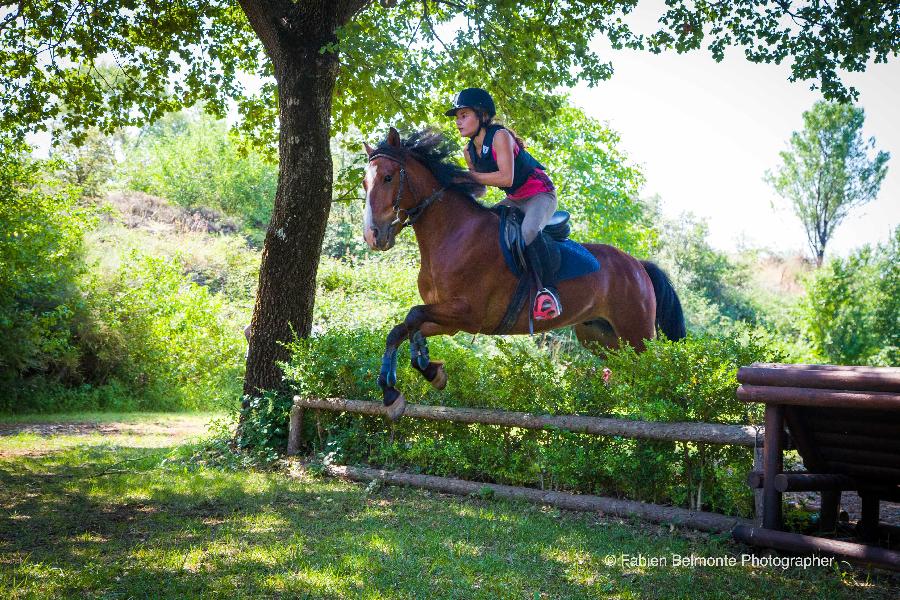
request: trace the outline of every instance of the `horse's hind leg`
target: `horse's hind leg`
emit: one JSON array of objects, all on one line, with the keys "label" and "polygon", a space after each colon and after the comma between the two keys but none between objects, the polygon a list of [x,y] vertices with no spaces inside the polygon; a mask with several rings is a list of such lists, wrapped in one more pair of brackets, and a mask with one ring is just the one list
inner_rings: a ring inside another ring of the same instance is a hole
[{"label": "horse's hind leg", "polygon": [[578,324],[574,326],[576,337],[583,346],[595,354],[601,356],[605,355],[604,349],[615,349],[620,345],[615,331],[610,323],[606,320],[602,318],[593,320]]}]

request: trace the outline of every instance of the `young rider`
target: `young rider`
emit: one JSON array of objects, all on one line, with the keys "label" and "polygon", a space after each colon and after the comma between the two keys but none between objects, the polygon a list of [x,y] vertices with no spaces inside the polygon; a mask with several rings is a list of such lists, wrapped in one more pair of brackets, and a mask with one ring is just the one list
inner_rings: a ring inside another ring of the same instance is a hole
[{"label": "young rider", "polygon": [[481,184],[498,187],[508,195],[501,203],[521,210],[524,214],[522,229],[527,259],[540,282],[533,308],[534,319],[541,320],[555,318],[563,312],[551,273],[543,271],[541,258],[549,253],[539,233],[555,212],[557,205],[554,185],[544,171],[544,167],[525,150],[524,144],[512,131],[493,121],[496,113],[494,101],[488,92],[479,88],[467,88],[457,94],[450,109],[444,114],[456,117],[456,125],[461,135],[469,138],[465,153],[465,158],[473,178]]}]

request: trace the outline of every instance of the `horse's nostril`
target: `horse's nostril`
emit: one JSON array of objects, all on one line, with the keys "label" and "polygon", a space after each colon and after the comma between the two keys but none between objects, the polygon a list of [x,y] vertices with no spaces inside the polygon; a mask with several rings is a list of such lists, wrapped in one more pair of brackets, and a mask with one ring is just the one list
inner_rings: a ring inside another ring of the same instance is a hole
[{"label": "horse's nostril", "polygon": [[374,247],[376,242],[377,236],[377,229],[373,226],[364,231],[364,240],[370,247]]}]

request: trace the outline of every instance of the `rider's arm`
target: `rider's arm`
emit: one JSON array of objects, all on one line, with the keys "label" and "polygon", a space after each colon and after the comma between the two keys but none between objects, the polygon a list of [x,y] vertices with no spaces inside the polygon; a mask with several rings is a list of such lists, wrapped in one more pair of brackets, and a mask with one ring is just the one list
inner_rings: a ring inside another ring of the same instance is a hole
[{"label": "rider's arm", "polygon": [[[482,184],[498,187],[509,187],[513,184],[514,170],[513,166],[514,160],[514,142],[511,135],[506,130],[501,130],[496,133],[493,143],[493,147],[496,153],[496,160],[498,167],[498,171],[486,173],[473,172],[471,173],[475,180]],[[470,169],[472,168],[470,157],[466,154],[466,159]]]}]

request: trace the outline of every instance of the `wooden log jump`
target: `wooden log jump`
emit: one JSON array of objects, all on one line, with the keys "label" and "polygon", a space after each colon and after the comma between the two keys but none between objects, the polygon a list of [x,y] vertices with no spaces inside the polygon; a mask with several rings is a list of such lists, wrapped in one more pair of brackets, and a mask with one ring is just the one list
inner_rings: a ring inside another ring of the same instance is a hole
[{"label": "wooden log jump", "polygon": [[[879,502],[900,497],[900,368],[849,367],[826,365],[777,365],[764,363],[741,368],[738,373],[737,399],[764,404],[766,428],[764,473],[752,473],[748,480],[751,487],[763,486],[763,529],[735,529],[734,537],[746,543],[792,551],[829,553],[854,561],[900,569],[900,553],[844,542],[812,538],[782,531],[782,492],[806,490],[822,492],[820,523],[822,532],[834,531],[842,490],[857,490],[862,500],[862,515],[857,527],[863,541],[877,541],[879,526]],[[784,473],[779,432],[787,426],[806,467],[807,473]]]},{"label": "wooden log jump", "polygon": [[[756,447],[762,438],[761,427],[689,422],[665,423],[570,415],[556,416],[490,409],[452,407],[408,404],[403,417],[448,422],[487,424],[531,429],[568,431],[577,433],[668,441],[702,443]],[[572,510],[602,512],[624,517],[634,516],[657,523],[671,523],[709,532],[728,532],[738,524],[751,525],[749,520],[717,514],[627,500],[494,484],[481,483],[449,478],[356,467],[331,465],[325,468],[330,475],[360,481],[380,480],[390,484],[417,487],[447,493],[469,495],[487,489],[496,497],[515,499]],[[367,401],[307,398],[296,396],[291,412],[288,446],[288,454],[296,454],[299,450],[303,411],[307,409],[384,416],[386,411],[380,403]]]},{"label": "wooden log jump", "polygon": [[900,386],[900,369],[851,366],[763,363],[756,363],[750,367],[741,367],[738,372],[738,380],[745,384],[757,386],[828,389],[851,391],[881,391],[885,392],[896,391]]},{"label": "wooden log jump", "polygon": [[474,482],[458,479],[357,467],[330,465],[325,470],[330,475],[363,482],[378,480],[389,484],[427,489],[439,492],[466,496],[481,493],[487,489],[495,497],[518,500],[570,510],[592,512],[601,512],[627,518],[633,516],[653,522],[678,525],[709,532],[720,533],[729,532],[737,526],[751,526],[750,520],[712,513],[626,500],[589,495],[583,495],[513,486]]},{"label": "wooden log jump", "polygon": [[[403,417],[440,421],[508,426],[529,429],[552,429],[596,435],[726,445],[756,446],[758,435],[762,436],[761,427],[690,422],[666,423],[571,415],[541,415],[529,413],[477,408],[464,408],[415,404],[409,403]],[[315,409],[373,415],[385,415],[384,407],[378,402],[339,399],[327,399],[305,398],[295,396],[292,413],[305,409]]]}]

